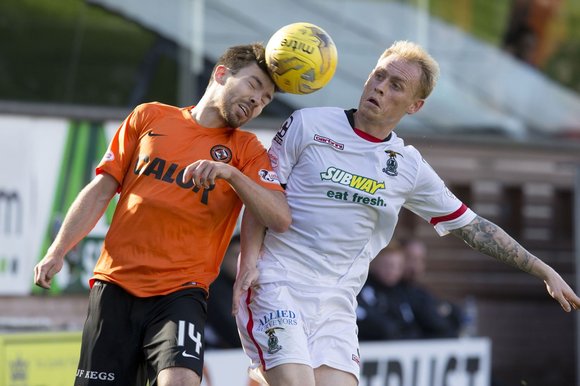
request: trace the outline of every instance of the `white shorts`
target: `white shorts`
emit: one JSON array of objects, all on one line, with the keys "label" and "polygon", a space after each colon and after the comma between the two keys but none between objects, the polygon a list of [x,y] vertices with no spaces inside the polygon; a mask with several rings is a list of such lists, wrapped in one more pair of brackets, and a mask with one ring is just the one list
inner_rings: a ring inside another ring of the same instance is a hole
[{"label": "white shorts", "polygon": [[277,284],[266,284],[249,290],[247,296],[241,299],[240,310],[236,318],[244,350],[251,360],[251,368],[261,368],[266,371],[278,365],[291,363],[307,365],[314,368],[324,365],[350,373],[359,379],[360,362],[355,309],[356,305],[355,300],[345,292],[335,288],[298,288]]}]

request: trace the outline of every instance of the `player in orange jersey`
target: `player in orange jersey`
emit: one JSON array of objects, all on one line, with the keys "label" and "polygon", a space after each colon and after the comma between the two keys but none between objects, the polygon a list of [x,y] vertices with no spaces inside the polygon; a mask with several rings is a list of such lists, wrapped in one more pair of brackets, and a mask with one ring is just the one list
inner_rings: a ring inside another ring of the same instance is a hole
[{"label": "player in orange jersey", "polygon": [[197,105],[183,108],[156,103],[143,104],[134,109],[118,129],[106,153],[96,169],[97,175],[80,193],[69,210],[58,234],[44,257],[35,268],[35,284],[48,289],[52,279],[62,268],[65,254],[93,228],[116,192],[121,192],[114,216],[92,278],[88,314],[83,333],[81,355],[74,385],[143,385],[147,382],[161,386],[200,385],[202,375],[206,305],[209,284],[215,279],[243,204],[263,225],[276,232],[283,232],[289,227],[291,216],[285,197],[264,148],[255,135],[237,128],[258,116],[274,96],[275,86],[268,74],[262,44],[230,47],[217,62],[205,93]]}]

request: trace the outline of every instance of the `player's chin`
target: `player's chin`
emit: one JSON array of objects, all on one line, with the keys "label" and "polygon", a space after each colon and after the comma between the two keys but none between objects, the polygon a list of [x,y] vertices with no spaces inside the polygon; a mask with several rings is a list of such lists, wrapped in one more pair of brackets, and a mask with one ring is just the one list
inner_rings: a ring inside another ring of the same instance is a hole
[{"label": "player's chin", "polygon": [[238,126],[241,126],[249,122],[253,117],[243,115],[245,116],[240,117],[239,121]]},{"label": "player's chin", "polygon": [[240,116],[237,116],[237,125],[232,127],[238,127],[242,126],[247,123],[251,121],[254,117],[252,116],[248,116],[244,114]]}]

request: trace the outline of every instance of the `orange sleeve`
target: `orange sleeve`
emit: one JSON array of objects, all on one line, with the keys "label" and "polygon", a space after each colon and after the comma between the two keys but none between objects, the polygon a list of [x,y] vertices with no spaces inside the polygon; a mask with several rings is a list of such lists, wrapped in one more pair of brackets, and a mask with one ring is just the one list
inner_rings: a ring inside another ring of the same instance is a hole
[{"label": "orange sleeve", "polygon": [[240,166],[240,170],[251,179],[265,188],[273,190],[283,191],[275,172],[274,171],[270,161],[269,157],[265,148],[254,134],[250,134],[243,148],[244,159]]},{"label": "orange sleeve", "polygon": [[144,104],[137,107],[130,113],[117,130],[104,156],[96,168],[96,175],[105,172],[111,175],[116,179],[120,186],[122,186],[125,174],[132,165],[130,164],[139,141],[140,133],[139,129],[144,126],[142,122],[144,114],[148,106]]}]

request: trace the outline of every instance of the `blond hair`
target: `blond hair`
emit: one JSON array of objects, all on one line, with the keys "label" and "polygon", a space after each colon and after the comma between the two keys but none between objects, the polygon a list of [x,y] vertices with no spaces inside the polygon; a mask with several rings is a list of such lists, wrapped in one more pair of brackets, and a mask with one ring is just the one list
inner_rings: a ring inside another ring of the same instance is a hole
[{"label": "blond hair", "polygon": [[391,55],[396,55],[407,61],[418,64],[421,69],[422,75],[418,92],[420,98],[425,99],[431,94],[437,82],[439,75],[439,66],[435,59],[430,55],[419,45],[415,43],[402,40],[404,41],[395,41],[390,47],[385,50],[379,59],[379,61]]}]

